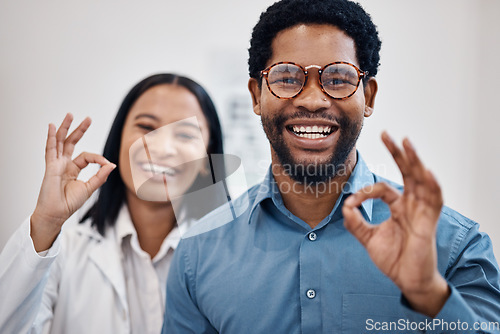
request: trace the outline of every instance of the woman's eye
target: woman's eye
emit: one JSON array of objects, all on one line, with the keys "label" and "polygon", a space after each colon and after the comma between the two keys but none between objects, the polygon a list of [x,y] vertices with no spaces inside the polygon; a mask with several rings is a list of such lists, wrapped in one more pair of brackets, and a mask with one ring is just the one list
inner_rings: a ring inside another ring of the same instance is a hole
[{"label": "woman's eye", "polygon": [[194,139],[197,137],[195,136],[194,136],[188,133],[178,133],[176,136],[180,139],[185,141],[189,141]]},{"label": "woman's eye", "polygon": [[144,124],[137,124],[136,126],[143,130],[147,131],[149,132],[154,130],[154,127],[150,125]]}]

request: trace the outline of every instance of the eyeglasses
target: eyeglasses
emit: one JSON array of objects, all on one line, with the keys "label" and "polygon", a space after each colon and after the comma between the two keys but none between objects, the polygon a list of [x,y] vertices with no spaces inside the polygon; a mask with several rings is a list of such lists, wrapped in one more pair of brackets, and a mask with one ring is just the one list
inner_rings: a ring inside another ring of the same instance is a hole
[{"label": "eyeglasses", "polygon": [[310,65],[305,68],[292,62],[278,62],[261,71],[261,77],[265,78],[269,91],[278,98],[283,99],[290,99],[299,95],[302,91],[307,82],[309,68],[317,68],[319,75],[319,82],[323,92],[334,99],[342,100],[350,97],[356,92],[362,79],[368,75],[368,71],[363,71],[351,63],[338,61],[328,64],[323,67],[316,65]]}]

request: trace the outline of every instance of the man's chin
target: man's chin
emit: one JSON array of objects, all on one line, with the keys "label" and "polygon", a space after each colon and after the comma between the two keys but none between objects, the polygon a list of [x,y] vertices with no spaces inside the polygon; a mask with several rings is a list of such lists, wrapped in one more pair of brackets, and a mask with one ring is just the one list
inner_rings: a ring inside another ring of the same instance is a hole
[{"label": "man's chin", "polygon": [[311,183],[324,182],[328,181],[337,174],[338,167],[328,161],[323,163],[314,161],[301,161],[299,162],[283,162],[281,163],[284,173],[292,178],[294,181],[302,183]]},{"label": "man's chin", "polygon": [[281,166],[282,172],[296,182],[307,184],[314,184],[330,182],[334,178],[338,176],[345,175],[348,169],[346,163],[349,154],[352,150],[351,145],[342,145],[342,140],[339,147],[335,147],[332,152],[306,152],[299,150],[298,151],[289,147],[282,137],[278,136],[267,136],[270,140],[272,149],[273,161],[278,162]]}]

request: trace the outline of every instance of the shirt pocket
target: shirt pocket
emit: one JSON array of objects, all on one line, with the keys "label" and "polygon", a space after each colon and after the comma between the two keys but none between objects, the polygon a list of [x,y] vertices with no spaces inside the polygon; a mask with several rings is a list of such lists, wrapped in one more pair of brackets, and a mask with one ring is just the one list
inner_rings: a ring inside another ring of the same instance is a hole
[{"label": "shirt pocket", "polygon": [[402,309],[400,302],[400,296],[377,295],[369,294],[344,294],[342,300],[342,333],[347,334],[378,333],[409,333],[408,328],[403,327],[406,323],[406,317]]}]

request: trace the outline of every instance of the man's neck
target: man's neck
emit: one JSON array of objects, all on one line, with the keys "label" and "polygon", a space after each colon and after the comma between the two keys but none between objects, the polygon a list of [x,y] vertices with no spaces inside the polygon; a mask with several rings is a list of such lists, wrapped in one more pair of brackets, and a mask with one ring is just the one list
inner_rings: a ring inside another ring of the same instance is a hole
[{"label": "man's neck", "polygon": [[343,187],[348,180],[356,164],[356,152],[354,151],[349,157],[345,164],[345,171],[326,181],[313,184],[305,182],[301,183],[294,180],[282,170],[282,166],[278,163],[278,165],[274,165],[273,174],[285,206],[290,212],[305,222],[312,228],[316,227],[321,221],[331,213],[335,204],[342,192]]}]

